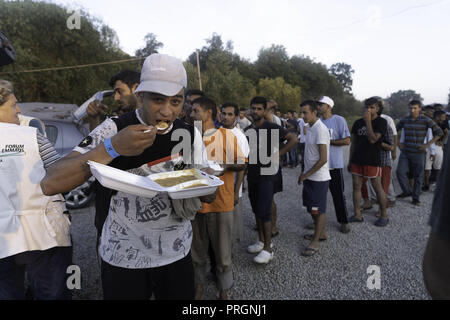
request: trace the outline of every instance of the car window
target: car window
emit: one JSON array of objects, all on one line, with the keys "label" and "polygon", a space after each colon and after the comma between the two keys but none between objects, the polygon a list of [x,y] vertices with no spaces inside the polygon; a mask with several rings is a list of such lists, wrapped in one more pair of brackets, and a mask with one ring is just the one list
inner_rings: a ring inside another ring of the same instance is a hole
[{"label": "car window", "polygon": [[58,135],[58,129],[56,126],[50,125],[46,125],[45,129],[47,136],[47,137],[53,145],[55,145]]}]

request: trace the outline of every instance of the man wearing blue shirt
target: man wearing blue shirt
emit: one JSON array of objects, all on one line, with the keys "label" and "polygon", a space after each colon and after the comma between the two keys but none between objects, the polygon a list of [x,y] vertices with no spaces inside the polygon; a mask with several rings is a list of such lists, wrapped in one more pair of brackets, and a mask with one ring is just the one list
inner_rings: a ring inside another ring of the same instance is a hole
[{"label": "man wearing blue shirt", "polygon": [[338,222],[341,226],[340,231],[347,234],[350,230],[348,223],[348,213],[344,191],[344,185],[343,170],[344,166],[343,147],[350,144],[350,133],[345,119],[341,116],[332,114],[332,109],[334,105],[334,101],[330,98],[324,95],[318,102],[319,107],[318,108],[322,121],[329,130],[330,136],[329,168],[331,177],[329,188],[332,195],[337,219]]}]

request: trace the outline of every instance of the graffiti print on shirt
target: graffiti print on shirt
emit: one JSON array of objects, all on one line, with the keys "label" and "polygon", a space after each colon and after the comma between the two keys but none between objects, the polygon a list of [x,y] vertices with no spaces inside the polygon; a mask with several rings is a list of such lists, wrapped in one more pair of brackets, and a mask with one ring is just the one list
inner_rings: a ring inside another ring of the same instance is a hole
[{"label": "graffiti print on shirt", "polygon": [[152,266],[152,259],[148,256],[141,256],[135,265],[135,268],[139,268],[141,269],[148,268]]},{"label": "graffiti print on shirt", "polygon": [[183,254],[185,255],[188,253],[189,249],[190,248],[186,248],[184,244],[190,239],[192,238],[193,231],[191,230],[193,229],[188,229],[183,233],[182,238],[176,238],[173,243],[172,249],[176,252],[180,252],[182,249]]},{"label": "graffiti print on shirt", "polygon": [[127,259],[128,261],[135,260],[137,259],[140,250],[131,246],[127,249],[126,248]]},{"label": "graffiti print on shirt", "polygon": [[136,197],[136,220],[139,222],[143,222],[156,221],[164,217],[168,217],[168,213],[164,211],[169,207],[167,203],[163,201],[161,194],[157,194],[156,196],[150,199],[144,199],[147,201],[143,201],[143,198],[139,197]]},{"label": "graffiti print on shirt", "polygon": [[113,220],[109,227],[111,234],[115,235],[119,235],[127,236],[128,234],[125,228],[120,225],[114,220]]},{"label": "graffiti print on shirt", "polygon": [[141,239],[143,245],[148,249],[152,249],[152,244],[150,236],[144,235],[143,234],[140,238],[140,241]]},{"label": "graffiti print on shirt", "polygon": [[114,197],[112,201],[113,201],[112,211],[113,210],[116,214],[116,209],[117,207],[121,207],[123,206],[125,211],[124,213],[125,217],[129,218],[128,217],[130,206],[130,201],[128,198],[124,197]]}]

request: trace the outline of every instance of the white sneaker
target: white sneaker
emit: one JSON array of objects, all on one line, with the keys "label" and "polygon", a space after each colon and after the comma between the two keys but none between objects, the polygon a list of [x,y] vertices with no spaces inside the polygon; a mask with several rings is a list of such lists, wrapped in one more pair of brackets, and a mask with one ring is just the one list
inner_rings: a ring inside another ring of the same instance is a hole
[{"label": "white sneaker", "polygon": [[257,253],[262,251],[264,247],[264,243],[260,241],[258,241],[258,242],[254,244],[247,247],[247,251],[250,253]]},{"label": "white sneaker", "polygon": [[265,250],[262,250],[254,259],[255,262],[258,263],[262,264],[266,264],[273,259],[273,257],[274,255],[272,251],[271,253]]},{"label": "white sneaker", "polygon": [[[258,242],[254,244],[247,247],[247,251],[250,253],[257,253],[261,252],[264,248],[264,243],[260,241],[258,241]],[[271,243],[270,246],[270,248],[273,248],[273,243]]]}]

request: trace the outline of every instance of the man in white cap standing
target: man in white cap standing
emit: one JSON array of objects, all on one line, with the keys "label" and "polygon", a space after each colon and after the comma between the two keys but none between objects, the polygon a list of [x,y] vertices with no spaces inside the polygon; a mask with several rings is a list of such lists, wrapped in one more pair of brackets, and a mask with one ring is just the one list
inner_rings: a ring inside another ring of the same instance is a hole
[{"label": "man in white cap standing", "polygon": [[[172,154],[179,140],[172,141],[172,136],[185,130],[182,141],[189,137],[194,156],[194,163],[206,163],[204,148],[201,135],[196,129],[177,118],[184,105],[184,90],[187,84],[186,72],[181,61],[168,55],[153,54],[145,59],[141,74],[141,81],[135,92],[142,101],[142,108],[113,119],[107,119],[86,137],[73,152],[50,167],[41,184],[44,193],[48,195],[68,191],[81,184],[90,177],[90,169],[86,162],[90,160],[143,176],[155,173],[183,169],[192,159],[188,159],[188,154]],[[99,248],[102,264],[101,270],[104,299],[150,299],[153,293],[156,299],[194,299],[194,275],[190,251],[192,239],[192,229],[190,220],[200,208],[200,201],[208,202],[214,200],[214,195],[188,200],[170,200],[167,193],[154,192],[146,197],[138,196],[120,191],[111,198],[109,213],[103,226]]]},{"label": "man in white cap standing", "polygon": [[337,221],[340,225],[340,231],[347,234],[350,230],[348,223],[348,213],[344,191],[344,185],[343,170],[344,166],[343,147],[350,144],[351,136],[345,119],[341,116],[333,114],[332,110],[334,106],[334,102],[331,98],[324,96],[318,100],[318,109],[322,121],[328,129],[330,134],[330,140],[329,167],[331,178],[329,188],[333,198]]}]

